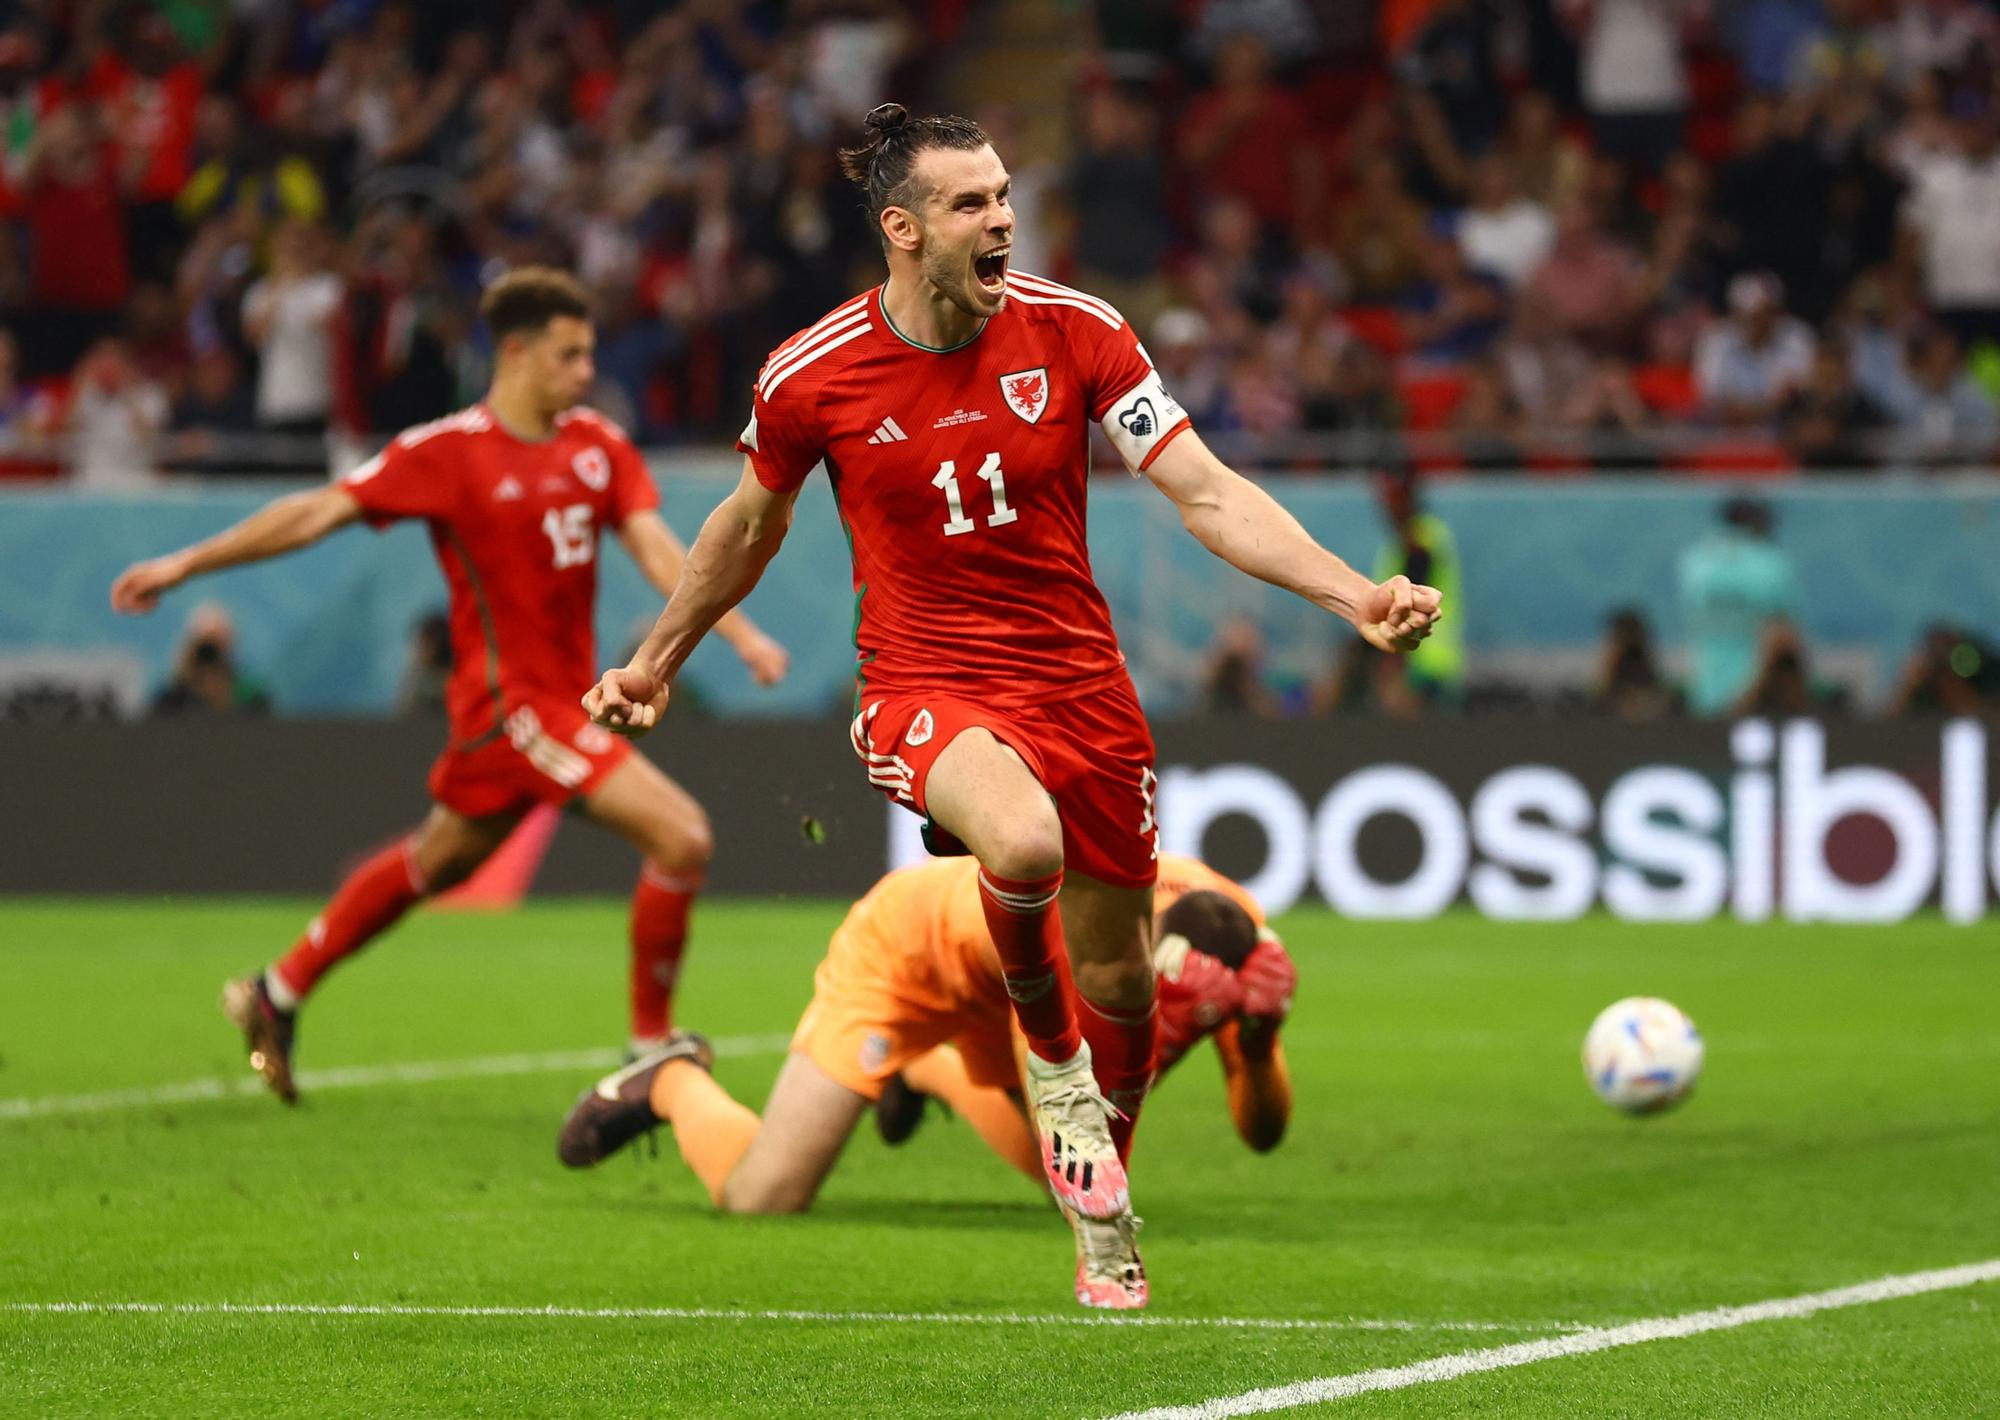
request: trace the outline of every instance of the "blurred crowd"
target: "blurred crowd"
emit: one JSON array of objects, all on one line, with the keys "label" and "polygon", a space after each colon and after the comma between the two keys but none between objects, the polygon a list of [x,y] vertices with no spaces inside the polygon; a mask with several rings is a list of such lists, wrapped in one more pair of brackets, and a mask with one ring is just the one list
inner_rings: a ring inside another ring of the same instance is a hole
[{"label": "blurred crowd", "polygon": [[1424,467],[1647,468],[1754,471],[1991,462],[2000,384],[2000,17],[1982,0],[1256,0],[1208,3],[1189,26],[1145,26],[1143,0],[1100,0],[1106,50],[1085,104],[1073,249],[1080,285],[1114,291],[1152,323],[1150,345],[1199,421],[1306,466],[1325,448],[1348,449],[1357,463],[1403,452]]},{"label": "blurred crowd", "polygon": [[0,437],[15,472],[44,468],[59,445],[83,486],[131,487],[157,467],[325,467],[324,437],[356,445],[463,405],[483,387],[488,356],[471,316],[479,286],[508,265],[544,260],[573,266],[590,286],[600,311],[600,405],[649,443],[722,438],[740,422],[741,392],[768,348],[856,287],[872,248],[834,165],[834,145],[883,93],[921,94],[921,55],[949,41],[963,20],[961,0],[620,0],[478,4],[465,0],[23,0],[0,7]]},{"label": "blurred crowd", "polygon": [[[1239,460],[1280,467],[1780,470],[1989,463],[2000,433],[2000,7],[1988,0],[1098,0],[1072,27],[1056,89],[1000,48],[980,92],[1012,97],[977,108],[1017,175],[1018,260],[1120,303],[1198,422]],[[57,448],[85,486],[128,486],[151,468],[264,469],[368,441],[466,402],[482,384],[486,355],[469,313],[480,282],[511,263],[552,260],[579,270],[601,311],[599,404],[649,444],[726,442],[763,353],[880,271],[873,243],[832,160],[868,106],[891,94],[919,108],[951,102],[982,22],[1015,0],[13,0],[0,20],[0,472],[44,469]]]}]

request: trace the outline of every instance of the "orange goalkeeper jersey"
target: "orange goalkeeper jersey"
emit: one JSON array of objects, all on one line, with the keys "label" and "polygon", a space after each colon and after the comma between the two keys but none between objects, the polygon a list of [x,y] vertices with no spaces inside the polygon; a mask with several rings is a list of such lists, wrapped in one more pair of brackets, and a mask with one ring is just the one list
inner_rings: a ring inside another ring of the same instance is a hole
[{"label": "orange goalkeeper jersey", "polygon": [[[865,1014],[881,1020],[951,1017],[961,1023],[962,1038],[1005,1037],[1012,1027],[1012,1013],[979,898],[977,861],[963,856],[937,859],[889,874],[852,908],[833,938],[817,974],[818,1001],[837,1013]],[[1245,1052],[1235,1019],[1229,1018],[1202,1032],[1215,1040],[1227,1079],[1230,1108],[1239,1132],[1254,1148],[1270,1148],[1289,1114],[1290,1088],[1281,1048],[1274,1040],[1261,1052]],[[1263,908],[1239,884],[1194,858],[1162,853],[1155,893],[1155,915],[1186,894],[1202,890],[1222,892],[1240,905],[1265,932]]]}]

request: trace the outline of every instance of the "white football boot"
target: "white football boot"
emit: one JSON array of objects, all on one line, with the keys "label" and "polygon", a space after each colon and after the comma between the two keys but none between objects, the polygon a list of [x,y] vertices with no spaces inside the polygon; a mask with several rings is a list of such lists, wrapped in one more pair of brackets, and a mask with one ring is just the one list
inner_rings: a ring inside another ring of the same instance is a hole
[{"label": "white football boot", "polygon": [[1089,1219],[1114,1219],[1131,1211],[1127,1175],[1110,1136],[1109,1121],[1116,1108],[1102,1095],[1093,1076],[1089,1047],[1085,1043],[1073,1059],[1058,1066],[1028,1052],[1024,1086],[1038,1137],[1044,1174],[1056,1201]]},{"label": "white football boot", "polygon": [[1149,1298],[1148,1283],[1136,1240],[1142,1221],[1128,1211],[1111,1220],[1089,1219],[1065,1208],[1076,1239],[1077,1261],[1075,1292],[1079,1304],[1096,1309],[1136,1310],[1146,1308]]}]

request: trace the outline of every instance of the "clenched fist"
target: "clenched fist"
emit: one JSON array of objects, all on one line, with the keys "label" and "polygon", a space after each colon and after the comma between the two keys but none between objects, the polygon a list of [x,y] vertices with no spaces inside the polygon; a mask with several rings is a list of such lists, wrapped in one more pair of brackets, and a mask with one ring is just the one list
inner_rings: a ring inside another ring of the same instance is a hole
[{"label": "clenched fist", "polygon": [[646,672],[628,667],[607,670],[596,685],[583,697],[582,705],[595,723],[619,733],[634,737],[644,734],[656,726],[668,703],[669,689],[665,682]]},{"label": "clenched fist", "polygon": [[1356,627],[1362,636],[1379,649],[1397,653],[1411,651],[1429,635],[1442,614],[1440,593],[1434,588],[1413,583],[1405,576],[1399,574],[1376,586],[1357,606]]}]

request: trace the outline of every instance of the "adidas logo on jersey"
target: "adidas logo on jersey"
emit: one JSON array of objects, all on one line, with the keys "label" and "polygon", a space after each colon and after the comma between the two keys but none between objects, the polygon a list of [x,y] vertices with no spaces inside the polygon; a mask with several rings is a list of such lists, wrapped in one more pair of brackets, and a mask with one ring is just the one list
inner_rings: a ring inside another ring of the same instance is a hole
[{"label": "adidas logo on jersey", "polygon": [[522,487],[517,479],[510,475],[505,477],[496,485],[492,496],[497,501],[512,501],[521,499],[524,495]]},{"label": "adidas logo on jersey", "polygon": [[908,437],[892,418],[885,418],[866,442],[872,445],[885,444],[902,441],[907,441]]}]

